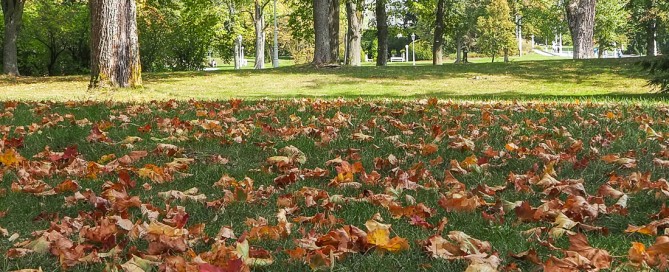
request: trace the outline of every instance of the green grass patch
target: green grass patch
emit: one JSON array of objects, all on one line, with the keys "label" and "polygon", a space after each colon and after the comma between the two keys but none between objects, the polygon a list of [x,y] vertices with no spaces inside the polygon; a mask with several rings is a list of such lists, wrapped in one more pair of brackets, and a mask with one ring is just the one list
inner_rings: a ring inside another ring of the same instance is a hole
[{"label": "green grass patch", "polygon": [[[457,271],[466,269],[468,261],[448,261],[430,257],[419,242],[435,234],[446,236],[449,231],[461,231],[490,244],[505,266],[514,263],[525,270],[538,269],[533,263],[510,258],[507,254],[536,248],[543,263],[551,256],[563,257],[563,251],[550,249],[520,233],[536,227],[546,227],[540,239],[547,239],[546,231],[552,227],[554,214],[533,222],[520,221],[513,210],[501,215],[495,201],[527,201],[534,208],[547,201],[564,202],[572,193],[543,194],[541,186],[528,184],[529,191],[518,190],[509,178],[510,173],[543,176],[545,168],[553,164],[555,180],[581,179],[586,198],[595,204],[600,186],[607,183],[628,195],[627,215],[605,210],[617,203],[615,198],[603,197],[605,207],[594,217],[584,217],[581,210],[556,209],[574,220],[608,229],[608,235],[585,231],[591,245],[611,252],[614,267],[624,263],[632,241],[650,246],[657,235],[624,232],[629,225],[646,225],[666,201],[660,190],[631,182],[633,175],[650,173],[649,182],[661,182],[669,171],[652,161],[657,158],[665,160],[668,130],[666,105],[619,101],[614,103],[564,102],[453,102],[429,100],[384,101],[385,92],[374,88],[360,95],[371,100],[304,99],[255,101],[175,102],[128,103],[94,102],[60,103],[5,103],[0,109],[0,132],[3,140],[2,155],[13,149],[25,159],[17,164],[10,163],[10,155],[0,158],[0,211],[8,212],[0,218],[0,227],[20,236],[13,242],[0,238],[1,253],[40,235],[41,230],[53,229],[66,218],[82,218],[82,225],[97,227],[103,217],[117,215],[135,222],[150,222],[136,206],[122,213],[111,208],[116,200],[104,192],[107,185],[118,183],[123,170],[137,186],[127,186],[127,194],[160,208],[182,206],[189,215],[185,228],[206,224],[202,237],[214,237],[222,226],[230,226],[238,236],[253,229],[245,223],[248,218],[266,217],[270,225],[276,225],[280,196],[292,195],[298,208],[286,218],[293,224],[290,235],[276,239],[252,240],[250,245],[268,250],[276,261],[264,271],[305,271],[311,269],[302,261],[290,260],[285,250],[297,247],[296,241],[313,229],[312,224],[296,224],[293,219],[326,211],[342,221],[313,231],[317,236],[350,224],[366,231],[364,223],[378,212],[392,228],[391,236],[406,238],[410,249],[396,253],[380,253],[372,249],[335,260],[334,271],[422,270]],[[243,84],[267,86],[302,77],[327,80],[347,78],[360,84],[327,83],[315,91],[328,98],[342,95],[336,88],[348,88],[346,92],[393,82],[416,83],[422,81],[448,82],[465,74],[509,78],[535,86],[558,84],[573,86],[605,84],[608,89],[618,87],[599,78],[627,77],[626,82],[639,80],[624,66],[632,64],[618,60],[611,62],[582,62],[564,61],[434,67],[322,70],[295,68],[258,72],[183,73],[147,75],[147,89],[166,83],[176,90],[197,79],[211,79],[211,87],[224,78],[245,79]],[[157,193],[196,187],[210,202],[227,196],[222,188],[212,186],[226,174],[240,181],[247,177],[254,181],[254,191],[264,187],[265,193],[255,195],[256,201],[232,200],[221,209],[208,208],[204,203],[161,199]],[[438,202],[457,189],[444,183],[446,170],[452,170],[451,160],[461,163],[474,155],[479,166],[463,167],[468,171],[452,175],[467,187],[465,192],[474,197],[478,185],[507,187],[491,196],[477,195],[485,202],[469,212],[448,211]],[[443,231],[411,225],[407,218],[394,219],[386,207],[363,200],[371,194],[393,196],[396,202],[408,206],[407,196],[435,210],[425,221],[436,226],[443,217],[449,219]],[[132,254],[147,258],[148,242],[121,231],[113,239],[124,248],[116,257],[70,267],[70,271],[98,270],[128,261]],[[42,197],[16,188],[40,180],[54,188],[66,179],[76,179],[82,193],[88,189],[112,204],[94,203],[85,199],[69,206],[64,199],[76,195],[70,190]],[[0,271],[41,267],[45,272],[62,269],[57,256],[49,252],[12,259],[1,257]],[[337,165],[326,162],[338,157],[351,163],[360,162],[366,173],[378,172],[381,178],[376,182],[365,182],[362,173],[355,173],[351,181],[361,183],[360,188],[330,185],[337,177]],[[175,180],[162,183],[139,173],[150,163],[164,169],[175,158],[193,158],[192,164],[169,173]],[[292,145],[304,153],[305,163],[290,163],[281,170],[265,160],[282,154],[279,149]],[[306,187],[321,189],[336,199],[334,207],[325,206],[322,199],[309,208],[298,192]],[[318,167],[329,171],[322,178],[299,178],[283,188],[273,180],[290,170],[301,174]],[[163,256],[181,256],[193,262],[193,255],[208,251],[214,240],[201,239],[188,246],[193,252],[167,251]],[[67,238],[76,244],[86,245],[85,253],[108,251],[109,246],[81,237],[76,228]],[[117,158],[142,149],[149,152],[146,157],[116,167],[100,158],[112,154]],[[76,145],[76,157],[60,158],[61,154],[38,159],[35,155],[46,150],[61,152]],[[633,168],[601,160],[608,153],[636,160]],[[88,140],[95,126],[102,128],[110,142]],[[170,155],[155,149],[165,143],[175,145],[180,151]],[[404,94],[400,90],[389,98],[432,96],[436,93]],[[504,98],[521,98],[531,94],[529,90],[498,95]],[[63,78],[51,83],[18,83],[18,89],[32,84],[70,85]],[[566,235],[555,239],[552,244],[566,249],[569,244]],[[469,148],[453,148],[463,137],[474,144]],[[196,97],[216,99],[221,93],[206,91]],[[142,139],[130,145],[122,143],[130,135]],[[423,152],[424,145],[435,143],[436,152]],[[648,125],[658,133],[653,138],[642,128]],[[371,137],[361,141],[353,135],[359,132]],[[262,97],[284,97],[265,90]],[[95,171],[95,162],[112,169]],[[382,163],[392,155],[398,159],[394,164]],[[219,164],[211,159],[219,156],[228,162]],[[280,82],[262,82],[258,78],[272,78]],[[423,188],[404,188],[408,182]],[[497,216],[493,222],[483,212]],[[460,93],[471,100],[477,95]],[[250,93],[236,93],[258,99]],[[442,98],[453,95],[444,90]],[[611,176],[621,177],[613,183]],[[507,147],[512,142],[519,148]]]}]

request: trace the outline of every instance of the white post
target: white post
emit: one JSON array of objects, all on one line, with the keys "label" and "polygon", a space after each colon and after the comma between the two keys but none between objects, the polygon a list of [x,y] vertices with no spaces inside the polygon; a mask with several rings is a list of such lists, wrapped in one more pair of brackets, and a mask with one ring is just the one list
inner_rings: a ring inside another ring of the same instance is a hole
[{"label": "white post", "polygon": [[563,51],[563,46],[562,33],[560,33],[559,36],[559,51],[562,55]]},{"label": "white post", "polygon": [[409,60],[409,45],[407,45],[409,44],[405,45],[405,62],[408,62]]},{"label": "white post", "polygon": [[535,46],[535,38],[533,33],[531,36],[531,44],[533,50]]},{"label": "white post", "polygon": [[417,65],[416,64],[415,49],[415,40],[416,36],[415,33],[412,33],[411,37],[412,39],[412,47],[413,51],[412,49],[413,59],[413,66]]},{"label": "white post", "polygon": [[272,60],[273,64],[273,68],[277,68],[279,67],[278,48],[278,33],[277,12],[277,0],[274,0],[274,41],[273,56]]}]

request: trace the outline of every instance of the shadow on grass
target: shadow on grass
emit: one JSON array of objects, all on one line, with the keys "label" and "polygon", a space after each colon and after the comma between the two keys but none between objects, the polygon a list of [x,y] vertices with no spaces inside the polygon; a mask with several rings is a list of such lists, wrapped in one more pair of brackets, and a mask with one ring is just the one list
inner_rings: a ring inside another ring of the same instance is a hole
[{"label": "shadow on grass", "polygon": [[401,95],[394,93],[369,94],[349,92],[344,92],[334,93],[330,95],[312,95],[306,94],[284,95],[259,95],[249,99],[258,99],[267,98],[271,99],[294,98],[314,98],[329,99],[344,98],[353,99],[358,98],[374,100],[384,99],[397,100],[415,100],[428,98],[486,101],[511,101],[515,100],[524,101],[538,100],[543,101],[572,101],[579,100],[583,102],[590,100],[594,101],[645,102],[665,102],[669,98],[669,94],[652,93],[642,94],[637,94],[621,93],[615,92],[606,94],[584,95],[558,95],[530,94],[519,92],[500,92],[484,94],[468,95],[464,95],[454,92],[445,91],[441,92],[434,92],[423,94]]},{"label": "shadow on grass", "polygon": [[643,79],[648,77],[637,64],[640,58],[623,58],[624,59],[554,60],[523,61],[508,63],[474,63],[463,65],[449,63],[442,66],[423,65],[419,66],[355,67],[317,68],[307,65],[283,67],[277,69],[255,70],[230,70],[160,73],[149,73],[144,75],[144,79],[148,82],[156,82],[167,83],[182,80],[189,77],[202,77],[228,75],[242,78],[246,78],[255,75],[314,75],[335,75],[343,78],[363,80],[371,79],[423,80],[471,77],[478,76],[508,76],[524,80],[534,81],[538,83],[560,83],[567,82],[580,83],[586,80],[593,81],[601,78],[603,80],[597,82],[598,85],[607,84],[606,79],[612,77]]}]

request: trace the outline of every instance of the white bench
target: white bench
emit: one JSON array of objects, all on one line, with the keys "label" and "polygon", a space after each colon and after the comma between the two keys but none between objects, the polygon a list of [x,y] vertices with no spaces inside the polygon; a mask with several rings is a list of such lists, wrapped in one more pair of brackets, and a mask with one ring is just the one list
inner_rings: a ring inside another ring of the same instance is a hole
[{"label": "white bench", "polygon": [[402,57],[391,57],[390,60],[392,62],[405,62],[404,58]]}]

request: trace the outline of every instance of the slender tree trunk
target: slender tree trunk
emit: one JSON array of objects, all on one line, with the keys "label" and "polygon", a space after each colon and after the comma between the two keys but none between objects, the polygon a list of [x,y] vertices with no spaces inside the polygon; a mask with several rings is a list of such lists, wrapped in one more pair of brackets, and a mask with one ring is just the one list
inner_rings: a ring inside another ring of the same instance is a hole
[{"label": "slender tree trunk", "polygon": [[433,55],[433,65],[443,65],[443,53],[444,35],[445,23],[444,25],[445,7],[445,0],[438,0],[436,10],[436,18],[434,34],[434,39],[432,51]]},{"label": "slender tree trunk", "polygon": [[340,27],[340,0],[330,0],[329,15],[329,24],[330,32],[329,30],[330,40],[330,57],[332,61],[337,62],[339,61],[339,51],[340,43],[339,39]]},{"label": "slender tree trunk", "polygon": [[376,0],[376,10],[377,28],[378,50],[376,66],[386,66],[388,59],[388,32],[387,17],[386,4],[387,0]]},{"label": "slender tree trunk", "polygon": [[462,48],[463,44],[462,41],[462,37],[459,37],[459,35],[456,39],[456,59],[455,63],[462,63]]},{"label": "slender tree trunk", "polygon": [[254,22],[255,28],[255,64],[254,69],[264,69],[264,64],[265,60],[264,56],[265,52],[265,42],[264,23],[265,25],[263,14],[263,5],[257,0],[255,2]]},{"label": "slender tree trunk", "polygon": [[[233,56],[234,64],[234,69],[236,70],[240,69],[240,66],[241,62],[239,58],[239,46],[237,37],[235,35],[234,40],[234,58]],[[233,27],[236,23],[236,14],[234,2],[230,1],[228,4],[228,9],[229,13],[230,23]]]},{"label": "slender tree trunk", "polygon": [[135,0],[90,0],[91,14],[91,77],[89,88],[108,87],[137,87],[142,86],[141,67],[136,16],[137,16]]},{"label": "slender tree trunk", "polygon": [[596,0],[568,0],[566,6],[566,12],[569,26],[574,46],[573,59],[583,59],[592,58],[594,53],[593,39],[594,33],[595,10]]},{"label": "slender tree trunk", "polygon": [[361,66],[361,44],[362,30],[363,12],[357,9],[363,5],[359,5],[358,0],[347,0],[346,7],[348,23],[347,58],[347,65],[354,66]]},{"label": "slender tree trunk", "polygon": [[504,62],[507,63],[509,62],[509,50],[508,48],[504,48]]},{"label": "slender tree trunk", "polygon": [[25,0],[2,0],[2,8],[4,19],[3,62],[3,73],[12,76],[19,76],[18,66],[17,45],[17,41],[22,21],[22,17],[24,8]]},{"label": "slender tree trunk", "polygon": [[330,5],[328,0],[314,0],[313,4],[314,12],[315,47],[313,64],[317,66],[330,63],[331,61],[329,23],[329,9]]}]

